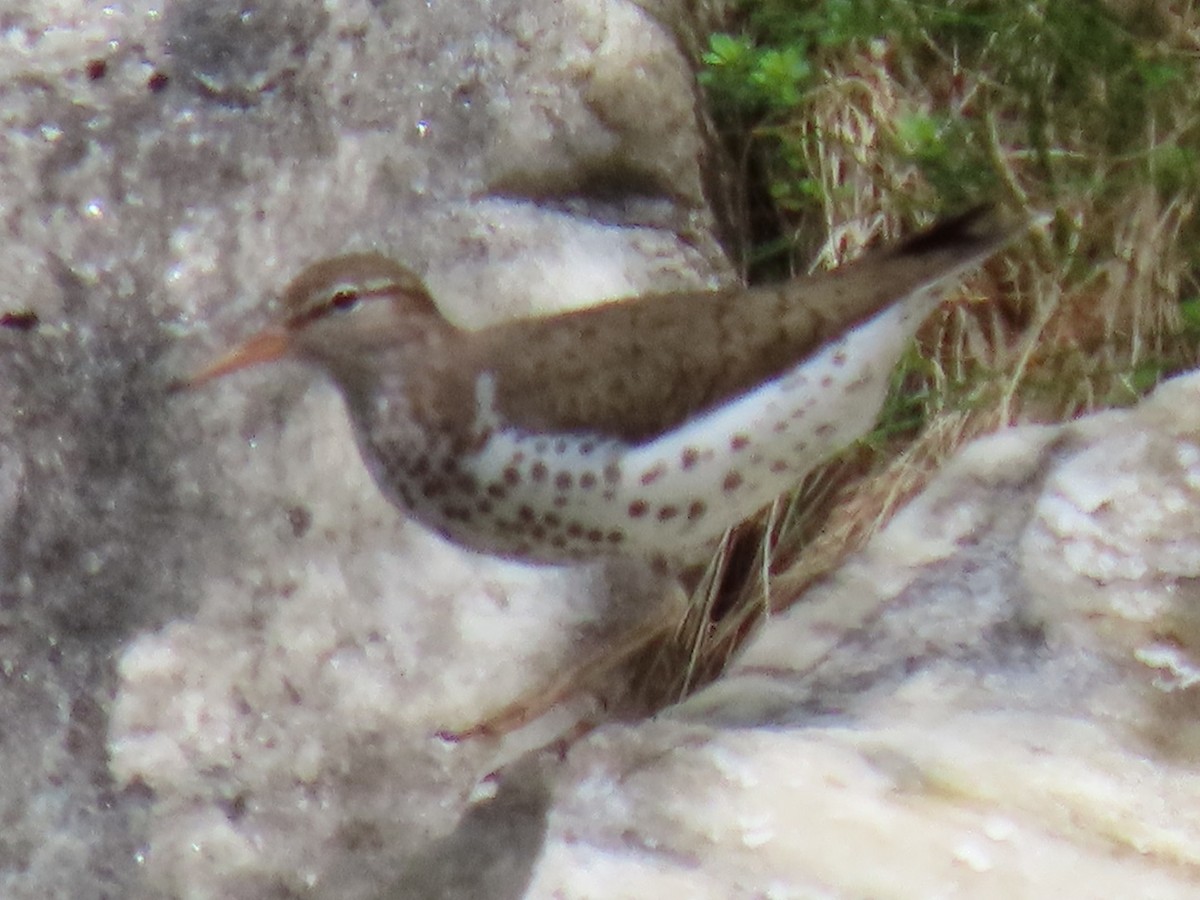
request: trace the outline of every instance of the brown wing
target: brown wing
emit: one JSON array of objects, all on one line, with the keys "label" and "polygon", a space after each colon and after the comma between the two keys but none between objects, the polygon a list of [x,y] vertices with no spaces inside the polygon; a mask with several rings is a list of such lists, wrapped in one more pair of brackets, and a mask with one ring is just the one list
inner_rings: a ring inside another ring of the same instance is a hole
[{"label": "brown wing", "polygon": [[984,224],[984,211],[976,210],[922,232],[895,248],[873,254],[833,272],[794,280],[777,286],[703,293],[678,293],[626,299],[550,318],[512,322],[479,333],[477,347],[496,379],[496,400],[501,414],[526,428],[595,433],[640,444],[694,415],[786,371],[855,324],[924,287],[949,278],[984,259],[1015,233]]}]

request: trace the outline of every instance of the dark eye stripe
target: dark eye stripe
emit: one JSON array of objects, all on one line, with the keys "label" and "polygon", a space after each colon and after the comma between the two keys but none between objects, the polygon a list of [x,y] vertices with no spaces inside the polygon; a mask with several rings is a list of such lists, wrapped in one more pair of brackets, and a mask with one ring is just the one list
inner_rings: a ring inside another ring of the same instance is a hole
[{"label": "dark eye stripe", "polygon": [[302,327],[333,312],[349,310],[365,299],[382,298],[396,295],[397,287],[393,282],[366,287],[341,287],[325,295],[320,302],[297,311],[288,321],[289,327],[294,328]]}]

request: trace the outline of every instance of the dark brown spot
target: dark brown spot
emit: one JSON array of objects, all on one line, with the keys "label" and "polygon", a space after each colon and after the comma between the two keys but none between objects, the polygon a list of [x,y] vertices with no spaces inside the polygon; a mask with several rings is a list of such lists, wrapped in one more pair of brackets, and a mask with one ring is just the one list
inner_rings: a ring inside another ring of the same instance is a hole
[{"label": "dark brown spot", "polygon": [[38,315],[32,311],[17,311],[0,314],[0,327],[21,331],[30,331],[37,327],[40,322]]},{"label": "dark brown spot", "polygon": [[531,522],[536,518],[534,511],[529,505],[522,505],[518,511],[518,519],[522,521]]},{"label": "dark brown spot", "polygon": [[445,482],[437,479],[423,483],[422,495],[429,500],[447,492]]},{"label": "dark brown spot", "polygon": [[557,529],[561,527],[562,521],[560,517],[553,513],[548,513],[543,516],[543,521],[548,527]]},{"label": "dark brown spot", "polygon": [[547,533],[545,528],[540,525],[535,525],[530,530],[530,536],[536,540],[544,540]]},{"label": "dark brown spot", "polygon": [[442,513],[447,520],[454,521],[470,522],[472,516],[471,510],[465,507],[456,505],[446,505],[441,508]]},{"label": "dark brown spot", "polygon": [[593,543],[599,543],[603,538],[603,533],[598,529],[593,529],[588,531],[586,536],[588,540]]},{"label": "dark brown spot", "polygon": [[581,524],[577,522],[570,522],[566,528],[566,532],[569,537],[578,538],[583,535],[583,529]]},{"label": "dark brown spot", "polygon": [[743,480],[742,475],[735,470],[731,470],[726,476],[723,482],[723,490],[727,492],[734,491],[742,484]]},{"label": "dark brown spot", "polygon": [[503,476],[505,483],[510,486],[515,486],[521,483],[521,476],[519,470],[514,467],[510,466],[504,469]]},{"label": "dark brown spot", "polygon": [[609,532],[606,539],[611,544],[620,544],[625,540],[625,536],[623,532],[614,530]]},{"label": "dark brown spot", "polygon": [[642,500],[638,500],[631,503],[628,508],[628,515],[633,518],[639,518],[645,515],[648,510],[648,504]]},{"label": "dark brown spot", "polygon": [[415,477],[421,477],[428,473],[429,469],[429,460],[425,457],[419,457],[414,463],[411,470],[411,474]]},{"label": "dark brown spot", "polygon": [[742,450],[748,446],[751,441],[749,436],[745,434],[735,434],[730,441],[730,449],[735,452]]},{"label": "dark brown spot", "polygon": [[299,538],[304,536],[308,531],[312,524],[312,514],[305,506],[292,506],[287,511],[287,517],[294,537]]},{"label": "dark brown spot", "polygon": [[534,463],[530,471],[531,478],[536,483],[544,482],[548,476],[548,469],[546,465],[540,461]]},{"label": "dark brown spot", "polygon": [[563,491],[570,490],[573,485],[573,479],[570,473],[564,471],[558,473],[555,477],[555,486],[558,490]]},{"label": "dark brown spot", "polygon": [[788,462],[784,460],[774,460],[770,466],[770,470],[775,473],[782,473],[787,471],[789,467]]},{"label": "dark brown spot", "polygon": [[492,483],[487,486],[486,491],[487,495],[493,499],[502,500],[507,497],[507,490],[503,485],[496,483]]},{"label": "dark brown spot", "polygon": [[455,486],[460,492],[473,494],[478,491],[478,483],[476,477],[465,473],[458,476],[455,482]]},{"label": "dark brown spot", "polygon": [[815,434],[819,437],[827,437],[835,431],[835,426],[831,423],[824,423],[815,428]]},{"label": "dark brown spot", "polygon": [[479,512],[484,515],[490,515],[494,512],[494,507],[491,501],[487,499],[478,500],[476,507]]},{"label": "dark brown spot", "polygon": [[665,464],[659,463],[651,469],[641,475],[640,481],[642,485],[647,486],[652,484],[666,474],[667,470]]},{"label": "dark brown spot", "polygon": [[590,455],[595,450],[596,446],[595,441],[584,441],[579,447],[579,453],[584,456]]},{"label": "dark brown spot", "polygon": [[596,484],[597,479],[594,473],[590,472],[584,472],[579,479],[579,485],[581,489],[588,490],[592,489]]},{"label": "dark brown spot", "polygon": [[688,521],[694,521],[702,517],[706,511],[706,505],[701,501],[695,501],[689,506],[687,515]]},{"label": "dark brown spot", "polygon": [[103,59],[94,59],[88,61],[85,67],[86,74],[89,80],[96,81],[103,79],[107,73],[107,62]]},{"label": "dark brown spot", "polygon": [[688,447],[683,450],[681,456],[681,465],[684,470],[689,470],[693,468],[699,460],[700,454],[696,448]]},{"label": "dark brown spot", "polygon": [[453,475],[457,473],[458,469],[458,460],[453,456],[448,456],[443,459],[441,467],[443,473],[447,475]]},{"label": "dark brown spot", "polygon": [[562,535],[555,535],[550,542],[553,547],[560,549],[565,547],[567,542],[566,538]]},{"label": "dark brown spot", "polygon": [[150,75],[147,81],[147,88],[153,93],[158,93],[165,89],[169,82],[169,77],[164,73],[160,71],[156,71]]},{"label": "dark brown spot", "polygon": [[494,432],[491,427],[486,427],[476,433],[468,448],[472,452],[479,452],[491,439]]},{"label": "dark brown spot", "polygon": [[678,516],[679,512],[678,508],[674,506],[665,506],[660,508],[657,514],[657,519],[662,522],[668,521]]}]

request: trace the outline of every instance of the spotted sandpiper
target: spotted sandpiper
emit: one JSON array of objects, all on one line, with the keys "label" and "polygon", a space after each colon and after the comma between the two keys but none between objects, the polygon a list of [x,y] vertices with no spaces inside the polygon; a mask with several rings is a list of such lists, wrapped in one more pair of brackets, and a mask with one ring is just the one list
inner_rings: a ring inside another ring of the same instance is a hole
[{"label": "spotted sandpiper", "polygon": [[885,397],[892,368],[948,286],[1018,233],[997,225],[990,211],[978,208],[836,270],[767,287],[647,295],[615,300],[587,309],[467,331],[447,321],[416,274],[384,256],[370,252],[333,257],[306,268],[283,292],[284,318],[188,379],[190,387],[259,363],[289,357],[316,364],[332,378],[345,398],[364,461],[383,492],[411,516],[459,545],[490,554],[553,563],[620,553],[681,561],[797,483],[808,471],[871,429]]}]

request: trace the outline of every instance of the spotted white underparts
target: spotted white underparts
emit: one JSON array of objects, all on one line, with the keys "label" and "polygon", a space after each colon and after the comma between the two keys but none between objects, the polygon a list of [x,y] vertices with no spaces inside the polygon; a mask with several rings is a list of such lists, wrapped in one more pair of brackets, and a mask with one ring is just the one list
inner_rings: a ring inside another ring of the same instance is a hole
[{"label": "spotted white underparts", "polygon": [[374,422],[358,434],[373,436],[362,451],[378,482],[419,521],[454,541],[483,552],[550,562],[617,553],[684,559],[797,484],[805,474],[872,428],[886,395],[891,371],[937,298],[933,289],[887,308],[782,375],[649,441],[633,445],[597,434],[531,434],[506,425],[493,406],[493,375],[481,374],[476,391],[479,450],[466,456],[429,443],[429,435],[406,421],[408,411],[394,407],[395,391],[375,391]]}]

